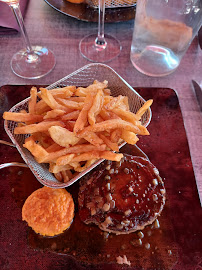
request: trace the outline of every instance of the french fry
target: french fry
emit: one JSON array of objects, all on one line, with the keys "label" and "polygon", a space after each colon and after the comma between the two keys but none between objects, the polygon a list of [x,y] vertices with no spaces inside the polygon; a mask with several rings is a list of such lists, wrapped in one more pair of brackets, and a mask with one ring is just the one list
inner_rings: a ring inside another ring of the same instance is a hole
[{"label": "french fry", "polygon": [[107,110],[103,109],[100,111],[100,115],[104,120],[117,119],[121,119],[119,116],[114,113],[110,111],[105,111]]},{"label": "french fry", "polygon": [[[94,159],[98,159],[102,158],[114,161],[120,161],[123,156],[123,154],[117,154],[110,151],[99,151],[101,152],[95,151],[91,151],[87,153],[83,153],[79,155],[75,156],[71,159],[71,162],[78,162],[90,160]],[[64,157],[60,157],[62,158],[57,160],[57,164],[60,165],[60,163],[65,162],[63,163],[67,162],[66,164],[70,163],[66,161],[69,159],[65,160]]]},{"label": "french fry", "polygon": [[10,112],[4,112],[3,117],[3,119],[8,120],[19,122],[26,122],[30,121],[35,122],[39,122],[43,120],[43,116],[39,115],[35,115],[28,113],[26,113],[22,112],[24,113]]},{"label": "french fry", "polygon": [[76,121],[70,120],[65,123],[66,124],[66,128],[71,131],[73,132],[73,131]]},{"label": "french fry", "polygon": [[49,134],[50,133],[42,132],[37,132],[32,134],[32,138],[36,141],[38,141],[39,144],[46,149],[51,145],[54,143]]},{"label": "french fry", "polygon": [[69,149],[67,148],[63,148],[63,149],[53,152],[49,152],[47,156],[41,159],[41,160],[43,163],[56,162],[56,160],[60,157],[65,155],[68,154]]},{"label": "french fry", "polygon": [[32,87],[30,91],[30,99],[28,103],[28,109],[29,113],[34,115],[36,110],[37,94],[37,89],[36,87]]},{"label": "french fry", "polygon": [[113,108],[112,111],[113,112],[117,115],[123,120],[128,121],[135,125],[140,124],[139,119],[139,117],[135,114],[131,112],[123,110],[124,109],[118,108]]},{"label": "french fry", "polygon": [[103,140],[100,138],[99,137],[96,133],[92,132],[86,132],[83,138],[87,141],[89,142],[93,145],[97,146],[101,144],[103,144]]},{"label": "french fry", "polygon": [[90,85],[86,88],[88,89],[92,89],[90,90],[97,89],[97,91],[100,90],[105,90],[103,89],[107,88],[108,84],[108,82],[109,81],[105,80],[102,82],[100,82],[96,80],[94,80],[93,84]]},{"label": "french fry", "polygon": [[72,177],[72,173],[68,170],[64,171],[61,171],[63,178],[64,183],[68,182]]},{"label": "french fry", "polygon": [[60,182],[64,181],[63,180],[63,177],[61,173],[62,172],[57,172],[59,173],[54,173],[55,178]]},{"label": "french fry", "polygon": [[87,153],[82,153],[82,154],[75,156],[74,154],[74,156],[69,162],[69,158],[68,155],[60,158],[57,160],[57,164],[60,165],[64,165],[69,163],[70,162],[78,162],[90,160],[95,159],[99,159],[100,157],[100,153],[96,151],[91,151]]},{"label": "french fry", "polygon": [[130,110],[128,101],[128,97],[126,96],[124,96],[124,97],[121,104],[118,106],[122,109],[128,111]]},{"label": "french fry", "polygon": [[114,143],[118,143],[121,137],[122,131],[121,129],[116,129],[112,131],[110,135],[110,140]]},{"label": "french fry", "polygon": [[105,120],[99,115],[97,115],[96,118],[96,123],[103,122]]},{"label": "french fry", "polygon": [[49,153],[58,151],[63,149],[64,148],[59,145],[55,143],[54,143],[52,144],[46,148],[46,151]]},{"label": "french fry", "polygon": [[16,127],[14,130],[14,134],[31,134],[37,132],[41,132],[46,131],[52,126],[59,126],[64,127],[64,123],[60,121],[43,121],[37,124],[33,124],[25,126],[20,127]]},{"label": "french fry", "polygon": [[81,166],[79,162],[71,162],[67,165],[73,166],[71,167],[75,170],[73,171],[76,171],[76,173]]},{"label": "french fry", "polygon": [[74,133],[76,134],[81,130],[82,130],[87,123],[88,116],[88,112],[90,109],[92,105],[94,97],[92,94],[88,94],[86,97],[83,108],[82,109],[76,121],[74,128]]},{"label": "french fry", "polygon": [[81,97],[73,96],[67,99],[67,100],[81,103],[82,101],[84,104],[85,98],[86,97]]},{"label": "french fry", "polygon": [[119,105],[123,102],[124,96],[120,95],[117,97],[113,98],[110,102],[105,105],[105,109],[107,110],[111,110],[115,108],[116,107],[121,106]]},{"label": "french fry", "polygon": [[83,102],[77,102],[70,100],[60,98],[56,98],[57,101],[61,104],[63,104],[60,106],[65,107],[69,109],[81,110],[83,107]]},{"label": "french fry", "polygon": [[83,171],[92,165],[97,159],[89,159],[91,160],[87,160],[84,166],[83,165],[82,167],[78,161],[78,166],[75,166],[74,169],[76,172],[82,172]]},{"label": "french fry", "polygon": [[106,88],[104,89],[103,90],[104,94],[107,96],[111,95],[111,90],[107,88]]},{"label": "french fry", "polygon": [[63,166],[59,166],[54,163],[50,163],[49,171],[52,173],[57,173],[68,170],[73,169],[73,168],[72,166],[68,164]]},{"label": "french fry", "polygon": [[79,116],[80,112],[79,110],[75,110],[75,111],[68,113],[62,116],[61,119],[62,121],[71,120],[77,120],[78,116]]},{"label": "french fry", "polygon": [[70,162],[74,162],[73,157],[74,159],[75,154],[67,154],[67,155],[59,157],[56,162],[57,165],[62,166],[69,164]]},{"label": "french fry", "polygon": [[62,127],[58,126],[51,126],[48,130],[53,141],[59,145],[64,147],[68,147],[70,143],[72,145],[73,145],[79,142],[80,138],[76,137],[74,133]]},{"label": "french fry", "polygon": [[103,141],[111,150],[116,151],[118,152],[119,150],[118,144],[111,141],[109,137],[107,137],[103,134],[100,134],[99,136]]},{"label": "french fry", "polygon": [[105,95],[104,98],[103,107],[110,102],[113,98],[113,97],[109,95]]},{"label": "french fry", "polygon": [[97,146],[95,146],[91,144],[80,144],[82,145],[78,144],[80,145],[75,145],[71,147],[69,147],[66,152],[67,153],[71,153],[72,155],[72,153],[76,154],[92,151],[104,151],[106,149],[106,145],[104,144]]},{"label": "french fry", "polygon": [[23,109],[18,112],[21,113],[27,114],[27,111]]},{"label": "french fry", "polygon": [[69,181],[72,177],[73,179],[73,172],[72,174],[71,170],[66,170],[66,172],[65,170],[66,174],[69,178]]},{"label": "french fry", "polygon": [[39,103],[38,101],[35,107],[35,110],[36,114],[40,115],[50,110],[51,109],[44,100],[40,100]]},{"label": "french fry", "polygon": [[123,154],[120,154],[109,151],[104,151],[100,152],[100,158],[101,158],[113,161],[120,161],[123,156]]},{"label": "french fry", "polygon": [[104,97],[103,92],[102,90],[98,90],[98,91],[95,97],[94,98],[93,103],[89,111],[88,112],[88,121],[90,124],[91,125],[95,124],[96,120],[96,117],[100,112],[102,108],[104,99],[103,99]]},{"label": "french fry", "polygon": [[63,110],[57,109],[53,109],[55,110],[51,110],[46,113],[43,118],[44,120],[47,119],[52,119],[53,117],[53,119],[63,115],[65,114],[65,111]]},{"label": "french fry", "polygon": [[129,144],[136,144],[139,139],[136,135],[136,134],[130,131],[124,130],[122,130],[121,138]]},{"label": "french fry", "polygon": [[80,137],[84,137],[88,132],[101,132],[105,130],[111,130],[115,129],[120,128],[130,131],[131,131],[137,134],[144,135],[149,135],[149,133],[147,129],[143,126],[136,126],[131,123],[128,122],[121,119],[113,119],[111,120],[107,120],[103,122],[94,124],[93,126],[89,126],[85,128],[81,131],[79,135]]},{"label": "french fry", "polygon": [[65,106],[63,106],[59,104],[48,90],[44,88],[40,88],[41,92],[41,97],[48,106],[54,110],[54,109],[58,109],[65,110]]},{"label": "french fry", "polygon": [[83,153],[91,151],[104,151],[106,148],[105,144],[98,147],[92,146],[94,145],[87,144],[85,145],[76,145],[68,148],[64,148],[60,150],[53,152],[48,152],[47,148],[46,150],[48,153],[44,159],[43,160],[44,163],[50,162],[54,162],[55,161],[60,157],[71,154],[76,154]]},{"label": "french fry", "polygon": [[105,92],[103,93],[109,94],[109,89],[104,89],[107,87],[108,83],[109,82],[105,81],[103,83],[96,81],[94,81],[94,83],[86,88],[80,87],[77,88],[76,93],[75,91],[76,96],[86,96],[88,94],[95,94],[99,91],[97,90],[102,90]]},{"label": "french fry", "polygon": [[143,106],[137,111],[136,115],[139,120],[141,117],[150,106],[152,105],[153,101],[152,99],[148,100],[143,104]]},{"label": "french fry", "polygon": [[38,162],[40,163],[40,158],[45,158],[48,154],[46,150],[41,146],[39,144],[35,143],[34,139],[31,137],[30,137],[26,139],[24,144],[22,145],[30,151],[37,161]]},{"label": "french fry", "polygon": [[[55,97],[59,97],[63,98],[70,97],[73,95],[76,90],[76,87],[74,86],[68,86],[61,88],[57,88],[49,90],[45,89],[48,91],[49,91],[50,94]],[[38,95],[41,99],[41,94],[39,91]],[[40,88],[39,90],[43,89],[44,88]]]}]

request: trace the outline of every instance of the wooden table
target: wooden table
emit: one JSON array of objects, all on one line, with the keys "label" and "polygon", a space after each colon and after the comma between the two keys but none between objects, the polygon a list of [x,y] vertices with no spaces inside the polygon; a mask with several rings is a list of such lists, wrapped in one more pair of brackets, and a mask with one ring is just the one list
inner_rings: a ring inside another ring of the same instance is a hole
[{"label": "wooden table", "polygon": [[[0,86],[7,84],[22,85],[26,84],[41,85],[48,85],[58,80],[79,68],[90,63],[80,55],[78,48],[80,40],[86,35],[97,31],[97,24],[93,23],[83,22],[62,14],[58,12],[41,0],[30,0],[25,18],[25,24],[32,44],[41,44],[46,46],[52,50],[56,56],[57,62],[54,70],[48,75],[40,79],[34,80],[26,80],[18,77],[12,73],[10,66],[10,61],[14,53],[23,47],[22,35],[21,34],[0,36]],[[197,38],[194,39],[183,59],[178,69],[171,75],[160,78],[149,77],[138,72],[132,65],[130,61],[130,50],[134,20],[125,22],[105,24],[105,32],[113,35],[119,39],[123,48],[120,56],[109,63],[108,64],[124,78],[131,85],[137,87],[166,87],[175,89],[178,95],[188,139],[192,160],[200,197],[202,200],[202,116],[191,85],[191,80],[194,79],[202,86],[202,52],[198,44]]]}]

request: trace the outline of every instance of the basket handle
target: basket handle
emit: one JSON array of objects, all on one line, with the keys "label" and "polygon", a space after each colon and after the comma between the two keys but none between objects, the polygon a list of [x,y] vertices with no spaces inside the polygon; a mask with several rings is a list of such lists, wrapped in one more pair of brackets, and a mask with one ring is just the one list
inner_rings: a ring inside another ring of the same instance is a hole
[{"label": "basket handle", "polygon": [[15,166],[28,168],[28,165],[23,163],[15,162],[12,162],[8,163],[0,164],[0,169],[2,169],[8,167]]},{"label": "basket handle", "polygon": [[13,147],[17,147],[15,145],[9,142],[2,140],[0,140],[0,144],[2,144],[7,145]]},{"label": "basket handle", "polygon": [[[28,165],[24,163],[15,162],[12,162],[8,163],[0,164],[0,169],[7,168],[5,167],[15,166],[28,168]],[[2,140],[0,140],[0,144],[9,145],[7,146],[15,147],[15,148],[17,147],[13,144],[9,142]]]}]

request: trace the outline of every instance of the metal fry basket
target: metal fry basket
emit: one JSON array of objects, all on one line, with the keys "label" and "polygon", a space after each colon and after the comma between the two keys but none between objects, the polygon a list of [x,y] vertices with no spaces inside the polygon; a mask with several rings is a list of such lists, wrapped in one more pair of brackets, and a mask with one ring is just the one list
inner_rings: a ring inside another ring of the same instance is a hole
[{"label": "metal fry basket", "polygon": [[[70,85],[81,86],[85,87],[93,83],[94,80],[102,81],[107,80],[108,82],[108,87],[111,91],[112,96],[124,95],[129,97],[129,102],[130,110],[135,113],[146,102],[132,87],[111,68],[109,66],[102,64],[96,63],[94,64],[90,64],[83,67],[74,72],[60,80],[54,83],[47,87],[48,90],[55,88],[63,87]],[[53,174],[48,171],[48,164],[39,164],[27,149],[23,147],[24,139],[30,135],[18,135],[14,134],[14,129],[17,125],[17,123],[13,121],[9,121],[5,120],[4,124],[5,130],[13,143],[15,144],[19,152],[24,160],[39,182],[46,186],[54,188],[63,188],[67,187],[71,185],[103,161],[103,159],[96,162],[88,168],[70,180],[69,182],[65,183],[60,182],[55,178]],[[21,110],[28,110],[28,102],[30,98],[28,98],[13,106],[10,110],[10,112],[18,112]],[[151,119],[151,111],[149,108],[142,117],[141,121],[144,126],[148,125]],[[119,146],[122,147],[125,143]]]},{"label": "metal fry basket", "polygon": [[[105,0],[105,8],[113,8],[128,7],[135,6],[137,1],[135,0]],[[88,0],[86,1],[88,5],[94,8],[98,8],[99,6],[99,0]]]}]

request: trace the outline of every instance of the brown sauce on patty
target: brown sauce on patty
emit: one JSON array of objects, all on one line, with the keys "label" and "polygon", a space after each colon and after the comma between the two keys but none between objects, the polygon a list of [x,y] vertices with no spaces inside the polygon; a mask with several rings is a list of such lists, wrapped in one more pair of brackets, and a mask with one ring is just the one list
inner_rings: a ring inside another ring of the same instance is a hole
[{"label": "brown sauce on patty", "polygon": [[120,162],[114,162],[110,161],[101,165],[98,170],[88,175],[88,179],[85,177],[81,182],[78,199],[79,203],[79,214],[82,221],[87,224],[94,223],[98,225],[102,230],[118,234],[124,234],[144,229],[143,228],[147,225],[151,224],[160,214],[165,203],[165,191],[164,184],[157,169],[151,162],[146,159],[141,157],[137,157],[125,154],[123,158]]}]

